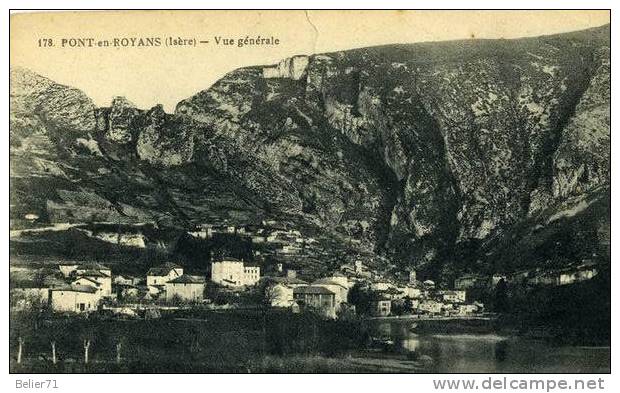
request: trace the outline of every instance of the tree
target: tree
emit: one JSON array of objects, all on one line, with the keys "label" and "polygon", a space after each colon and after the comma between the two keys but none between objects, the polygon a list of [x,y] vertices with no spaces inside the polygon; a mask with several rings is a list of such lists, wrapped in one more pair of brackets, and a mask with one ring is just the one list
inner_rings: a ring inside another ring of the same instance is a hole
[{"label": "tree", "polygon": [[84,363],[87,364],[88,364],[89,358],[89,349],[91,344],[91,340],[89,338],[85,338],[83,341],[84,355]]},{"label": "tree", "polygon": [[495,289],[494,310],[496,312],[509,312],[509,303],[507,291],[507,286],[506,282],[502,277],[497,284]]},{"label": "tree", "polygon": [[355,283],[349,292],[348,297],[348,303],[355,306],[357,313],[361,315],[368,315],[371,311],[371,294],[359,283]]},{"label": "tree", "polygon": [[391,313],[398,316],[403,315],[407,310],[405,306],[405,302],[403,301],[393,301],[392,304],[391,309]]},{"label": "tree", "polygon": [[52,359],[52,363],[55,365],[57,363],[56,352],[56,341],[51,341]]},{"label": "tree", "polygon": [[116,344],[116,362],[120,364],[121,363],[121,359],[122,341],[118,341]]},{"label": "tree", "polygon": [[82,340],[84,352],[84,364],[88,364],[89,360],[90,350],[91,345],[94,340],[95,335],[95,331],[94,331],[92,326],[88,325],[84,326],[84,332],[81,337],[82,337]]},{"label": "tree", "polygon": [[407,295],[404,299],[404,306],[405,312],[411,312],[413,309],[413,303],[412,299],[408,296]]},{"label": "tree", "polygon": [[277,290],[276,286],[269,282],[265,282],[265,284],[258,289],[257,293],[260,297],[259,302],[261,314],[262,326],[263,348],[263,353],[267,353],[267,315],[271,306],[273,301],[277,299],[279,295],[279,291]]},{"label": "tree", "polygon": [[21,364],[24,341],[23,337],[19,336],[21,337],[18,337],[18,346],[17,363],[20,364]]},{"label": "tree", "polygon": [[66,324],[64,320],[58,320],[56,321],[51,321],[45,325],[45,332],[47,332],[47,336],[50,344],[51,350],[51,358],[54,365],[57,363],[58,357],[58,347],[57,343],[63,341],[63,337],[66,333]]}]

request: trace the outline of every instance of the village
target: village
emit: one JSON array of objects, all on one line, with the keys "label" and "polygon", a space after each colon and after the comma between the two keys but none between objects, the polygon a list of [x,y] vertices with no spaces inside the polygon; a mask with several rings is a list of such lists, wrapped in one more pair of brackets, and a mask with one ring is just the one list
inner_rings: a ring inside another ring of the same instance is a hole
[{"label": "village", "polygon": [[[228,309],[254,307],[266,307],[289,310],[294,313],[313,311],[327,318],[337,318],[342,315],[354,314],[377,318],[408,316],[430,318],[442,317],[465,318],[484,315],[486,306],[471,294],[480,289],[491,291],[500,283],[527,285],[564,285],[591,279],[598,273],[597,265],[586,260],[578,266],[555,270],[524,270],[507,274],[479,275],[468,274],[458,277],[450,288],[439,287],[433,280],[418,280],[416,270],[412,268],[388,275],[368,266],[361,260],[357,259],[321,276],[299,275],[293,264],[294,258],[300,258],[318,241],[297,231],[271,221],[258,226],[240,225],[204,225],[187,232],[195,239],[208,239],[219,234],[246,237],[255,245],[270,245],[253,253],[261,257],[252,262],[227,256],[211,259],[210,273],[192,273],[176,262],[170,261],[150,268],[140,276],[113,272],[110,267],[94,262],[60,262],[52,268],[41,269],[35,272],[25,267],[11,267],[11,307],[16,311],[44,307],[56,313],[88,314],[104,310],[118,316],[135,317],[149,311],[153,316],[162,310],[201,306],[207,309]],[[129,239],[99,234],[100,238],[137,247],[144,247],[144,239],[133,233]],[[265,259],[265,254],[278,257]]]}]

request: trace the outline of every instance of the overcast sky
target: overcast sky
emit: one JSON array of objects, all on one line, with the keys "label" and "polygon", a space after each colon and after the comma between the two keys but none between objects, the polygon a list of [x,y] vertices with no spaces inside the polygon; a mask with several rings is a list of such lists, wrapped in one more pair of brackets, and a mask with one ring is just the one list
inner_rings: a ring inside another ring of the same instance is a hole
[{"label": "overcast sky", "polygon": [[[308,54],[375,45],[473,38],[513,38],[556,33],[584,29],[610,23],[609,11],[348,11],[261,11],[130,11],[126,12],[89,12],[22,14],[11,17],[11,64],[24,66],[58,82],[80,88],[100,106],[107,106],[115,95],[125,96],[139,107],[148,108],[162,102],[166,111],[172,112],[177,102],[207,88],[227,72],[239,67],[260,64],[271,64],[295,54]],[[210,44],[200,44],[196,47],[102,48],[60,48],[62,38],[93,38],[97,40],[134,37],[160,37],[164,39],[169,36],[207,40]],[[236,39],[257,35],[279,38],[281,45],[257,47],[217,46],[213,40],[217,35]],[[46,48],[38,46],[40,38],[53,38],[54,47]]]}]

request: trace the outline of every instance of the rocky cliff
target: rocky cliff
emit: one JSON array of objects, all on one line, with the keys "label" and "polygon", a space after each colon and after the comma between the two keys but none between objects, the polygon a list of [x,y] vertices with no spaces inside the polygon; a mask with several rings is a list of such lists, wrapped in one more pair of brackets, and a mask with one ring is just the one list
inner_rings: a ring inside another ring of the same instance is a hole
[{"label": "rocky cliff", "polygon": [[[492,270],[494,250],[506,250],[506,236],[526,236],[524,227],[553,226],[579,217],[578,232],[561,237],[565,241],[607,225],[610,172],[610,74],[609,25],[595,29],[560,35],[514,40],[476,40],[376,47],[286,59],[274,66],[242,68],[229,73],[209,88],[179,103],[174,114],[165,114],[160,106],[141,111],[123,98],[115,98],[109,108],[95,108],[84,94],[23,70],[11,71],[12,214],[17,217],[32,209],[51,220],[94,220],[153,221],[164,225],[181,226],[217,219],[249,221],[267,217],[283,217],[300,225],[313,226],[334,239],[357,250],[391,257],[395,263],[428,267],[433,275],[453,268],[455,259],[468,261],[459,270],[472,270],[476,263]],[[536,263],[554,257],[533,252],[524,263]],[[42,176],[50,187],[39,190],[31,179]],[[584,256],[594,251],[586,246]]]}]

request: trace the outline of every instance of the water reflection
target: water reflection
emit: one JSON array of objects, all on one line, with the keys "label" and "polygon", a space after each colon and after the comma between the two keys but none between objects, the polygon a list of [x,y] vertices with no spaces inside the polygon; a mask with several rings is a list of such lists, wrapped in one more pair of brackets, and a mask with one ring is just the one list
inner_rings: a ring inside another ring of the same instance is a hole
[{"label": "water reflection", "polygon": [[417,352],[420,346],[420,341],[418,337],[416,336],[417,337],[412,337],[400,340],[400,347],[406,350],[412,352]]},{"label": "water reflection", "polygon": [[494,334],[417,334],[409,328],[409,324],[382,321],[372,328],[375,335],[384,339],[394,341],[393,352],[406,355],[407,359],[425,359],[423,372],[458,373],[476,372],[483,373],[556,372],[591,373],[610,372],[610,347],[558,347],[539,340],[532,340],[519,337],[507,337]]}]

